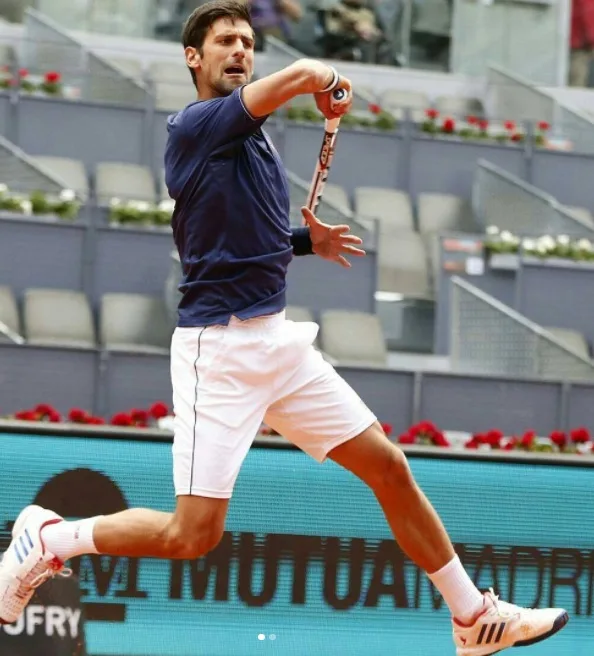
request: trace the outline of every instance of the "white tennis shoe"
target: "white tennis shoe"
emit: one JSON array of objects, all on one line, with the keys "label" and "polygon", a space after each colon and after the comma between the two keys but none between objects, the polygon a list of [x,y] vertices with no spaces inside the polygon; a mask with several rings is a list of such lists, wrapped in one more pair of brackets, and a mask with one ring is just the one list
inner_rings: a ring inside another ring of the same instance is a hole
[{"label": "white tennis shoe", "polygon": [[510,647],[528,646],[552,636],[564,627],[568,621],[568,613],[562,609],[527,609],[499,600],[492,589],[485,594],[484,609],[471,626],[464,625],[453,618],[453,633],[457,656],[489,656]]},{"label": "white tennis shoe", "polygon": [[17,518],[12,531],[12,540],[0,563],[0,624],[10,624],[18,620],[37,588],[47,580],[57,575],[68,577],[72,574],[71,570],[64,568],[64,563],[46,549],[40,535],[42,529],[47,525],[62,521],[61,517],[53,512],[34,505],[25,508]]}]

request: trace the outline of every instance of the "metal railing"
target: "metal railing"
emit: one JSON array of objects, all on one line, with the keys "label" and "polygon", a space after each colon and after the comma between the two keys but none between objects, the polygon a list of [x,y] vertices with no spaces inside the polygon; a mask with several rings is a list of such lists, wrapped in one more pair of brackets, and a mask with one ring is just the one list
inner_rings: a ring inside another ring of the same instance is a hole
[{"label": "metal railing", "polygon": [[0,135],[0,182],[17,191],[21,192],[40,191],[48,193],[58,193],[64,189],[68,188],[68,184],[53,172],[37,165],[26,153],[6,139]]},{"label": "metal railing", "polygon": [[79,39],[62,28],[46,16],[32,9],[27,9],[25,16],[25,37],[23,41],[24,64],[33,74],[50,70],[59,71],[64,78],[64,83],[77,87],[79,98],[83,100],[111,102],[129,105],[143,106],[148,103],[150,96],[148,86],[141,80],[128,75],[109,62],[101,53],[93,52]]},{"label": "metal railing", "polygon": [[463,373],[475,373],[524,377],[540,377],[559,380],[594,380],[594,362],[567,347],[546,330],[492,297],[455,275],[451,280],[450,341],[450,354],[452,370]]},{"label": "metal railing", "polygon": [[554,197],[525,182],[518,177],[485,160],[480,160],[475,170],[472,194],[472,206],[477,222],[484,227],[495,225],[502,230],[508,230],[516,234],[532,235],[555,234],[563,234],[593,237],[594,227],[582,219],[569,213]]}]

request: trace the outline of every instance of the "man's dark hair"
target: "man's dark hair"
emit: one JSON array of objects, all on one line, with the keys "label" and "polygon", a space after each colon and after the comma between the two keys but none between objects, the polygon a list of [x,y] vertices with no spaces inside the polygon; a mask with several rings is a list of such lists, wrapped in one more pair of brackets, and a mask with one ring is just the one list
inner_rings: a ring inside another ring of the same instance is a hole
[{"label": "man's dark hair", "polygon": [[[187,20],[183,29],[182,41],[184,49],[188,47],[193,47],[197,49],[201,56],[204,42],[207,34],[212,25],[221,18],[227,18],[233,21],[238,20],[246,21],[251,26],[251,18],[247,0],[211,0],[196,8]],[[195,86],[198,86],[194,69],[190,68],[191,77]]]}]

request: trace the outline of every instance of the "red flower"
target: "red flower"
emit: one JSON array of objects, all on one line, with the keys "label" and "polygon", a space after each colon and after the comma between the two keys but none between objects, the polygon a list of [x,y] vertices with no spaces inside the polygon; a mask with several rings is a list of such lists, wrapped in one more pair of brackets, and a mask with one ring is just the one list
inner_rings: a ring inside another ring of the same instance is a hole
[{"label": "red flower", "polygon": [[45,416],[45,415],[49,415],[56,411],[53,407],[47,404],[40,404],[36,406],[34,410],[37,414]]},{"label": "red flower", "polygon": [[506,130],[511,131],[515,130],[516,126],[515,122],[510,120],[508,120],[504,122],[504,126]]},{"label": "red flower", "polygon": [[565,433],[561,431],[553,431],[550,435],[550,439],[555,445],[561,449],[567,445],[567,437]]},{"label": "red flower", "polygon": [[515,449],[519,442],[517,438],[513,437],[503,446],[503,450],[510,451]]},{"label": "red flower", "polygon": [[69,411],[68,417],[69,421],[75,423],[83,423],[87,418],[87,412],[78,408],[74,408]]},{"label": "red flower", "polygon": [[389,436],[392,434],[393,430],[393,428],[391,424],[384,423],[382,424],[381,425],[382,429],[387,436]]},{"label": "red flower", "polygon": [[577,444],[581,444],[589,442],[591,438],[588,430],[584,426],[579,428],[575,429],[570,432],[570,437],[572,442]]},{"label": "red flower", "polygon": [[470,437],[472,438],[466,442],[464,446],[469,449],[478,449],[480,442],[477,438],[476,434],[475,436]]},{"label": "red flower", "polygon": [[30,410],[19,411],[19,412],[15,413],[15,419],[26,421],[37,421],[37,415],[34,411]]},{"label": "red flower", "polygon": [[533,446],[536,435],[535,430],[528,430],[523,436],[520,441],[522,448],[529,449]]},{"label": "red flower", "polygon": [[168,407],[165,403],[161,402],[155,402],[151,407],[149,411],[150,416],[155,419],[159,419],[168,416],[169,412]]},{"label": "red flower", "polygon": [[413,431],[418,435],[426,435],[430,436],[434,434],[437,430],[436,426],[431,422],[426,420],[419,422],[416,426],[411,427],[411,431]]},{"label": "red flower", "polygon": [[381,109],[380,105],[379,105],[375,103],[371,103],[368,108],[371,114],[378,115],[382,113],[382,109]]},{"label": "red flower", "polygon": [[50,71],[45,74],[45,82],[49,84],[56,84],[60,81],[61,77],[60,73],[54,71]]},{"label": "red flower", "polygon": [[513,133],[515,134],[511,135],[511,141],[514,142],[521,142],[523,139],[523,135],[519,133]]},{"label": "red flower", "polygon": [[503,432],[499,430],[490,430],[485,436],[484,441],[492,448],[501,448],[501,441],[503,438]]},{"label": "red flower", "polygon": [[416,436],[410,432],[406,433],[399,436],[398,441],[401,444],[414,444],[416,440]]},{"label": "red flower", "polygon": [[111,421],[111,425],[120,426],[132,426],[134,422],[131,417],[125,413],[118,413],[112,417]]},{"label": "red flower", "polygon": [[104,419],[97,417],[91,416],[86,419],[87,423],[91,425],[103,425],[106,423]]},{"label": "red flower", "polygon": [[479,127],[483,132],[487,130],[489,126],[489,124],[488,120],[484,119],[480,119],[478,123]]},{"label": "red flower", "polygon": [[442,128],[443,132],[448,133],[453,133],[455,130],[455,121],[451,118],[446,118],[443,122]]},{"label": "red flower", "polygon": [[428,119],[433,120],[437,119],[439,116],[439,111],[433,108],[430,108],[425,111],[425,113]]},{"label": "red flower", "polygon": [[51,412],[48,416],[49,421],[52,423],[60,423],[61,421],[61,417],[59,413],[54,411],[55,412]]},{"label": "red flower", "polygon": [[548,122],[544,121],[540,121],[537,125],[539,130],[543,131],[547,131],[550,129],[550,125]]},{"label": "red flower", "polygon": [[29,71],[25,68],[21,68],[20,70],[19,68],[18,74],[20,78],[24,78],[28,76],[29,75]]},{"label": "red flower", "polygon": [[450,443],[445,436],[441,431],[436,431],[432,438],[433,444],[439,447],[450,447]]},{"label": "red flower", "polygon": [[477,125],[479,122],[479,118],[473,115],[469,115],[466,120],[469,125]]},{"label": "red flower", "polygon": [[140,424],[146,424],[148,421],[149,415],[147,411],[140,409],[134,409],[130,411],[130,416],[133,422]]}]

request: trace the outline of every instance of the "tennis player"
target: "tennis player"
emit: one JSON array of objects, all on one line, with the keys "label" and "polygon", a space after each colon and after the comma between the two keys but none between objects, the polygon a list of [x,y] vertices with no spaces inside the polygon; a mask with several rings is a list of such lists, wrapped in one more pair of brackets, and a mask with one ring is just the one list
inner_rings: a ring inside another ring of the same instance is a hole
[{"label": "tennis player", "polygon": [[[185,57],[201,99],[169,118],[165,160],[167,186],[177,205],[171,222],[184,273],[178,325],[172,338],[171,365],[175,419],[173,470],[177,504],[174,514],[133,508],[114,515],[67,522],[53,512],[33,505],[24,509],[15,523],[12,541],[0,565],[0,619],[8,624],[18,619],[37,586],[57,574],[68,574],[63,563],[74,556],[87,554],[196,560],[217,546],[223,534],[228,505],[240,467],[263,420],[319,462],[329,458],[358,476],[374,493],[402,550],[427,573],[452,612],[454,639],[458,656],[483,656],[511,646],[527,645],[551,636],[565,625],[569,617],[563,609],[528,610],[498,600],[492,591],[480,593],[466,573],[437,514],[415,482],[404,454],[387,439],[374,415],[312,345],[318,329],[314,323],[294,323],[285,318],[286,271],[293,257],[312,253],[347,267],[349,256],[363,256],[360,239],[348,233],[348,228],[325,225],[304,208],[306,227],[291,231],[289,220],[289,188],[283,165],[262,127],[269,115],[298,95],[311,94],[325,118],[335,118],[350,110],[351,83],[324,63],[304,59],[253,83],[254,35],[244,1],[215,0],[199,7],[188,19],[183,34]],[[333,89],[347,90],[347,102],[332,109],[330,100]]]}]

